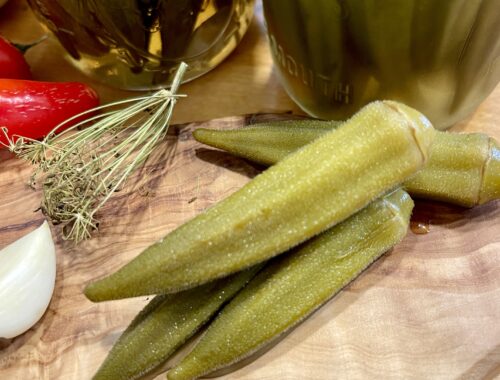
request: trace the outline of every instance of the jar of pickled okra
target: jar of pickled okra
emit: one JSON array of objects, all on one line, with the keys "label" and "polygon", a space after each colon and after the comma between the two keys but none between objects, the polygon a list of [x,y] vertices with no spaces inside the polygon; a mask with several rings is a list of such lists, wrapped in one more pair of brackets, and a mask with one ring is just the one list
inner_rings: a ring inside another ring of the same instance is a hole
[{"label": "jar of pickled okra", "polygon": [[97,80],[119,88],[134,90],[161,88],[170,84],[177,68],[182,60],[190,66],[184,77],[184,81],[189,81],[209,71],[221,62],[235,48],[248,28],[253,12],[254,0],[107,0],[103,1],[59,0],[27,0],[38,17],[64,47],[72,63],[84,72]]},{"label": "jar of pickled okra", "polygon": [[423,112],[437,128],[444,129],[467,117],[494,88],[500,79],[500,0],[263,0],[264,12],[273,59],[282,83],[291,97],[307,112],[316,117],[328,119],[346,119],[366,103],[378,99],[391,99],[405,103]]}]

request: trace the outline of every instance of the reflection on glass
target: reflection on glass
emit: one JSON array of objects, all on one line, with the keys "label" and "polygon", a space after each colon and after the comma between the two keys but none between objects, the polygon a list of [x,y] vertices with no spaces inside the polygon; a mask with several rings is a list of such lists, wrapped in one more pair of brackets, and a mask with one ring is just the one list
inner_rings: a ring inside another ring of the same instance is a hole
[{"label": "reflection on glass", "polygon": [[244,34],[252,16],[254,0],[104,0],[28,0],[32,8],[47,28],[51,30],[64,47],[77,67],[99,80],[121,88],[134,89],[157,88],[169,83],[176,68],[180,61],[188,62],[190,68],[184,80],[190,80],[208,71],[217,65],[233,50]]},{"label": "reflection on glass", "polygon": [[500,79],[500,0],[262,0],[274,62],[283,84],[292,98],[308,113],[321,118],[342,120],[350,116],[365,104],[375,99],[391,99],[404,102],[426,114],[436,127],[443,129],[468,116],[495,87]]}]

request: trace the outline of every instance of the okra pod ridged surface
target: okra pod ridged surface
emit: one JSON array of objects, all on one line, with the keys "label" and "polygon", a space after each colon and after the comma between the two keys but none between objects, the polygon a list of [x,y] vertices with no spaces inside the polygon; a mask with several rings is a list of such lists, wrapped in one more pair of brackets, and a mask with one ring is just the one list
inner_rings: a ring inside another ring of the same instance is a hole
[{"label": "okra pod ridged surface", "polygon": [[322,121],[323,127],[310,127],[302,121],[291,124],[286,122],[282,124],[273,123],[246,127],[242,129],[228,130],[223,131],[208,129],[198,129],[193,132],[194,137],[198,141],[229,152],[240,157],[246,158],[258,163],[266,165],[270,165],[274,164],[292,152],[316,139],[327,132],[332,128],[338,125],[336,122],[328,122]]},{"label": "okra pod ridged surface", "polygon": [[303,126],[301,121],[291,126],[284,122],[283,125],[275,122],[273,126],[263,125],[253,125],[242,128],[229,130],[219,130],[203,128],[196,129],[193,133],[194,138],[201,143],[226,151],[234,155],[265,165],[272,165],[283,159],[288,155],[325,134],[331,129],[327,122],[323,121],[325,128],[310,128]]},{"label": "okra pod ridged surface", "polygon": [[342,121],[331,120],[311,119],[306,118],[304,119],[278,120],[273,120],[269,121],[250,124],[250,127],[260,128],[261,127],[267,127],[271,128],[276,127],[301,128],[312,129],[318,129],[327,130],[338,126],[344,122]]},{"label": "okra pod ridged surface", "polygon": [[431,149],[430,158],[426,167],[404,183],[404,187],[413,195],[418,197],[444,201],[470,207],[500,198],[500,151],[498,146],[492,138],[480,133],[466,134],[456,134],[444,132],[438,132],[436,136],[434,143]]},{"label": "okra pod ridged surface", "polygon": [[157,369],[179,347],[213,316],[216,312],[242,288],[243,288],[262,266],[256,266],[224,279],[203,285],[199,287],[175,294],[157,296],[140,312],[120,337],[93,378],[95,380],[126,380],[137,379]]},{"label": "okra pod ridged surface", "polygon": [[288,253],[273,260],[221,311],[194,348],[183,360],[168,373],[168,380],[181,380],[194,379],[237,362],[268,344],[292,327],[296,325],[331,298],[385,252],[401,240],[406,235],[413,203],[408,194],[402,190],[398,190],[373,202],[368,206],[342,223],[332,228]]},{"label": "okra pod ridged surface", "polygon": [[173,292],[198,285],[243,269],[277,255],[342,221],[388,190],[395,187],[418,170],[425,164],[435,131],[423,115],[412,109],[396,102],[375,102],[368,105],[345,123],[290,155],[255,178],[238,191],[172,232],[113,274],[89,285],[85,290],[87,297],[94,301]]},{"label": "okra pod ridged surface", "polygon": [[[425,167],[414,176],[402,183],[406,190],[414,197],[437,200],[469,207],[500,198],[500,150],[498,144],[492,138],[480,133],[463,134],[444,132],[437,132],[430,153],[429,160]],[[292,125],[274,123],[271,127],[265,124],[261,126],[256,125],[235,130],[221,130],[199,129],[194,132],[194,138],[203,143],[224,150],[238,156],[266,165],[272,165],[296,150],[327,132],[328,128],[333,128],[323,121],[325,128],[309,128],[299,120]]]}]

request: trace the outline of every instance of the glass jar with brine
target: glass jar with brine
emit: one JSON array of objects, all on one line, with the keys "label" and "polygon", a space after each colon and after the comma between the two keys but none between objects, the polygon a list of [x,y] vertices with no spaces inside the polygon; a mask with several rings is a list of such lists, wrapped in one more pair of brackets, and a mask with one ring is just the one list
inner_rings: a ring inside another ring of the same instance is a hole
[{"label": "glass jar with brine", "polygon": [[51,0],[28,0],[30,5],[40,20],[59,40],[76,66],[91,77],[118,88],[137,90],[160,88],[169,84],[178,65],[182,60],[190,66],[183,80],[188,81],[209,71],[221,62],[237,45],[246,31],[252,17],[254,0]]},{"label": "glass jar with brine", "polygon": [[500,79],[500,0],[263,0],[264,10],[273,59],[282,83],[291,97],[307,112],[319,118],[344,120],[370,101],[380,99],[392,99],[408,104],[425,114],[437,128],[444,129],[468,116],[495,87]]}]

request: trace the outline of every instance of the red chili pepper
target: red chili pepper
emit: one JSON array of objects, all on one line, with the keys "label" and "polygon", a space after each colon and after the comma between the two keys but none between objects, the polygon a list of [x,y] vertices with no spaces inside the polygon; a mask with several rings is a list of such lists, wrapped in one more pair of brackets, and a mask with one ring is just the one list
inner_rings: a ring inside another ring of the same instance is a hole
[{"label": "red chili pepper", "polygon": [[[0,79],[0,127],[7,127],[9,138],[16,135],[36,139],[44,137],[56,126],[69,118],[99,105],[99,99],[97,93],[87,85],[77,82],[67,82],[61,83],[6,79]],[[74,120],[70,123],[64,125],[61,131],[66,128],[85,118],[81,117]],[[5,136],[0,131],[0,143],[7,143]]]},{"label": "red chili pepper", "polygon": [[30,69],[21,51],[2,37],[0,37],[0,78],[25,79],[31,79],[32,77]]}]

